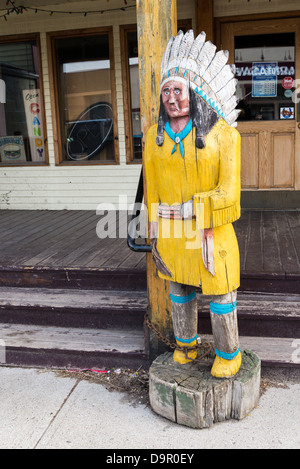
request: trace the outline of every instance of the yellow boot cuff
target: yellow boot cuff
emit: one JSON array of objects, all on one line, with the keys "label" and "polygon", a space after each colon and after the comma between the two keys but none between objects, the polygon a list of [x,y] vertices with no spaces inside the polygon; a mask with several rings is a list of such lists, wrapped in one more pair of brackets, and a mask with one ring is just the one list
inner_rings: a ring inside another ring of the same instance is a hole
[{"label": "yellow boot cuff", "polygon": [[[185,364],[188,363],[197,358],[197,351],[195,350],[185,352],[180,350],[175,350],[173,356],[173,360],[177,363],[181,364]],[[176,342],[179,347],[185,347],[187,350],[197,345],[197,337],[193,339],[192,340],[191,342],[186,340],[179,340],[176,336]]]}]

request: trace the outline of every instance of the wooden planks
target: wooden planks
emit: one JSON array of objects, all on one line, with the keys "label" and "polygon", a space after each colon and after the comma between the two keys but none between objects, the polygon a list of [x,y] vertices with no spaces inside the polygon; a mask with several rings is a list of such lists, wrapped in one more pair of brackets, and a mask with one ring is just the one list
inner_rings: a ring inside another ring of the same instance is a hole
[{"label": "wooden planks", "polygon": [[240,247],[241,263],[241,271],[251,273],[293,274],[300,275],[300,215],[298,211],[249,211],[243,213],[242,217],[234,225]]},{"label": "wooden planks", "polygon": [[68,329],[56,327],[35,326],[16,324],[1,324],[1,332],[3,339],[8,347],[29,347],[33,349],[48,349],[69,350],[96,352],[115,350],[122,353],[139,352],[144,352],[144,337],[143,330],[137,331],[112,330],[78,329]]},{"label": "wooden planks", "polygon": [[[123,282],[113,288],[111,281],[109,287],[99,285],[98,280],[96,289],[92,290],[90,286],[79,288],[75,286],[63,288],[61,284],[56,289],[41,287],[0,287],[0,316],[2,322],[53,326],[76,327],[114,328],[142,328],[144,316],[147,310],[147,292],[145,286],[138,289],[131,290]],[[240,335],[260,337],[265,336],[287,338],[292,337],[300,339],[300,294],[267,294],[238,292],[238,318]],[[200,336],[211,333],[210,309],[209,305],[211,298],[198,294],[198,331]]]},{"label": "wooden planks", "polygon": [[106,329],[102,330],[91,328],[54,327],[46,326],[14,324],[6,324],[0,323],[2,339],[5,343],[5,361],[6,365],[29,366],[36,366],[73,369],[87,368],[118,367],[140,368],[148,366],[148,358],[145,352],[144,334],[143,330],[120,330],[116,329],[110,330]]},{"label": "wooden planks", "polygon": [[[44,212],[36,211],[32,212],[22,212],[13,217],[0,211],[0,222],[1,260],[1,266],[17,266],[74,267],[86,268],[91,267],[100,267],[108,262],[112,259],[112,265],[117,268],[131,253],[126,245],[126,225],[123,229],[120,221],[121,217],[117,212],[115,222],[112,226],[116,226],[116,232],[108,233],[110,237],[99,239],[96,232],[97,224],[101,218],[95,212],[87,211],[70,211]],[[123,238],[120,240],[118,236],[121,229]],[[123,217],[122,224],[126,224],[127,219]],[[142,259],[138,258],[134,264],[138,264]]]},{"label": "wooden planks", "polygon": [[[240,336],[240,340],[241,350],[251,350],[258,356],[262,363],[262,366],[269,366],[271,365],[280,367],[281,366],[285,367],[288,365],[294,368],[299,368],[299,358],[295,352],[299,339],[293,338],[257,337],[253,336]],[[203,335],[202,340],[212,341],[212,335]]]},{"label": "wooden planks", "polygon": [[[101,217],[92,211],[33,211],[0,211],[0,267],[33,267],[95,269],[146,269],[146,255],[129,251],[126,238],[126,219],[123,214],[109,214],[105,220],[109,223],[113,219],[112,230],[109,237],[100,240],[95,232]],[[243,211],[242,216],[234,225],[239,244],[241,269],[242,274],[255,273],[275,274],[283,276],[300,275],[300,211]]]}]

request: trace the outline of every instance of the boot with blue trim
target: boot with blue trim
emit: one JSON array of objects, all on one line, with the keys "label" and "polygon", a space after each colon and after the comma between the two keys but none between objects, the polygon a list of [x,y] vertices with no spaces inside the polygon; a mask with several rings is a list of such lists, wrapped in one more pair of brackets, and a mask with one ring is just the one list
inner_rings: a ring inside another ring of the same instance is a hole
[{"label": "boot with blue trim", "polygon": [[187,351],[176,350],[174,351],[173,358],[174,362],[181,364],[185,364],[189,363],[197,358],[197,351],[195,350],[191,350],[189,351],[188,349],[197,345],[197,336],[194,341],[193,339],[189,339],[189,342],[187,342],[187,339],[180,339],[176,337],[176,342],[179,347],[185,347]]},{"label": "boot with blue trim", "polygon": [[229,378],[237,374],[241,366],[242,360],[242,356],[240,351],[238,331],[236,291],[230,293],[227,295],[215,296],[210,304],[210,311],[213,335],[214,339],[216,357],[211,372],[212,376],[219,378]]}]

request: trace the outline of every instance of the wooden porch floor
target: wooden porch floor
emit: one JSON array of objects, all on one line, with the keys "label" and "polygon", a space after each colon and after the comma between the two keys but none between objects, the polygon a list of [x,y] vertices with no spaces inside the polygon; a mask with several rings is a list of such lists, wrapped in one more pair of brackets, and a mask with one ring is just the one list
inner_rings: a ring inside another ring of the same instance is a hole
[{"label": "wooden porch floor", "polygon": [[[95,231],[100,218],[95,212],[87,211],[0,211],[0,268],[32,267],[95,269],[131,269],[146,270],[146,254],[135,253],[129,250],[126,238],[118,239],[118,231],[124,232],[126,225],[126,217],[117,222],[116,238],[99,239]],[[300,211],[244,211],[241,218],[234,224],[240,248],[241,262],[241,271],[244,275],[253,273],[268,274],[281,274],[287,276],[300,276]]]}]

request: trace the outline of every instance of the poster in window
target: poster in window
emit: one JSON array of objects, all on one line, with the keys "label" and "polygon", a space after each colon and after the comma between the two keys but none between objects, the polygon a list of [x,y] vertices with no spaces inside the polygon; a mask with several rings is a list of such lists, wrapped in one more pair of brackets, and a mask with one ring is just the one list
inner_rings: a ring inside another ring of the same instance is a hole
[{"label": "poster in window", "polygon": [[31,152],[31,158],[33,162],[45,162],[45,149],[44,144],[43,123],[41,102],[40,89],[32,89],[30,90],[23,90],[23,98],[24,102],[27,126]]},{"label": "poster in window", "polygon": [[294,119],[295,117],[294,107],[280,107],[280,119],[286,120],[289,119]]},{"label": "poster in window", "polygon": [[262,98],[277,97],[277,62],[254,62],[252,65],[252,97],[258,98]]},{"label": "poster in window", "polygon": [[24,143],[22,136],[7,136],[5,137],[0,137],[0,153],[1,163],[12,164],[23,162],[26,162],[26,157]]}]

